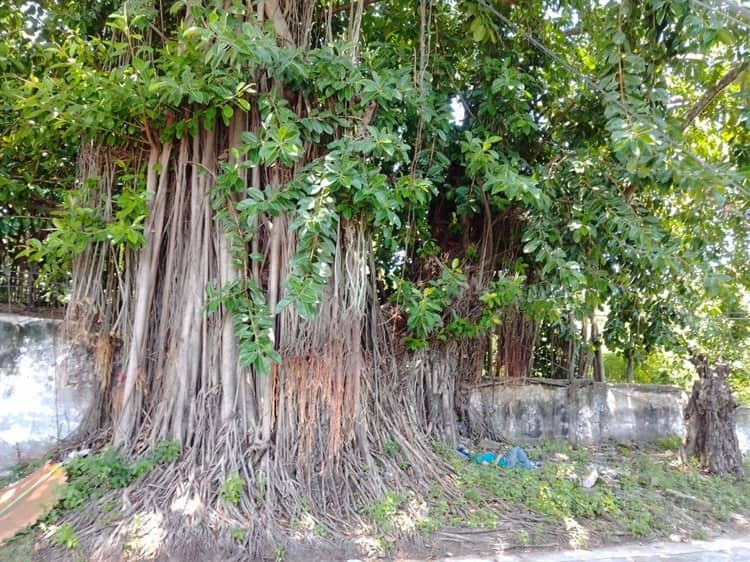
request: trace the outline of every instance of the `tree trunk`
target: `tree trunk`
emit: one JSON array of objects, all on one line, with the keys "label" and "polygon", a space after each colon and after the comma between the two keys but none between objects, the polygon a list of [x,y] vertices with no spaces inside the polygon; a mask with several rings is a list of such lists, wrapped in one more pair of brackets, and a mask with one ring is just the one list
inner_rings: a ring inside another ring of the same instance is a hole
[{"label": "tree trunk", "polygon": [[707,358],[695,354],[691,360],[696,367],[700,378],[694,384],[691,396],[685,411],[687,433],[685,452],[690,457],[696,457],[703,468],[717,475],[733,474],[739,478],[744,478],[741,454],[736,433],[736,404],[727,381],[730,367],[723,365],[709,366]]},{"label": "tree trunk", "polygon": [[606,382],[604,365],[602,347],[602,340],[600,336],[598,325],[594,314],[592,312],[591,319],[591,342],[594,349],[593,367],[594,375],[594,381],[599,382]]},{"label": "tree trunk", "polygon": [[628,355],[627,359],[626,368],[626,379],[628,383],[632,384],[634,381],[634,360],[632,355]]},{"label": "tree trunk", "polygon": [[568,342],[566,354],[566,372],[568,381],[572,382],[574,375],[575,336],[575,325],[573,311],[568,311],[567,316]]},{"label": "tree trunk", "polygon": [[503,373],[510,378],[523,378],[529,376],[536,336],[536,322],[521,311],[514,307],[510,307],[503,313],[503,321],[497,330],[498,338],[496,364],[496,373]]}]

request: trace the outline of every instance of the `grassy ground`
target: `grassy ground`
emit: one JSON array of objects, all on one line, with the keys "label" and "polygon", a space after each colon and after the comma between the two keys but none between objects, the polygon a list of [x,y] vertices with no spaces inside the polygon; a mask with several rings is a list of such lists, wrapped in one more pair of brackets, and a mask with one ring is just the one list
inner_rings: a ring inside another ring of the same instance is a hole
[{"label": "grassy ground", "polygon": [[[679,440],[666,439],[646,447],[614,446],[573,450],[569,445],[548,443],[528,450],[530,457],[544,461],[541,470],[509,469],[477,465],[456,457],[449,448],[441,451],[455,469],[454,482],[462,492],[462,499],[457,502],[447,500],[439,486],[435,486],[416,526],[425,537],[433,537],[436,550],[446,550],[445,537],[470,544],[469,552],[497,552],[499,544],[504,548],[565,547],[588,547],[631,540],[647,540],[670,537],[674,540],[703,539],[726,529],[750,530],[750,482],[707,476],[694,465],[681,462],[678,452]],[[387,498],[371,515],[378,528],[387,535],[393,527],[403,524],[415,510],[406,508],[413,497]],[[592,488],[584,488],[581,481],[595,469],[599,477]],[[750,462],[746,462],[745,471],[750,477]]]},{"label": "grassy ground", "polygon": [[[695,465],[681,463],[678,453],[679,440],[666,439],[646,447],[616,445],[575,450],[566,444],[547,443],[527,449],[531,457],[543,461],[541,470],[508,469],[473,464],[440,443],[434,446],[454,470],[440,482],[434,482],[426,498],[402,491],[387,492],[382,499],[360,508],[369,523],[347,547],[336,540],[326,547],[325,531],[309,516],[290,522],[290,542],[278,547],[270,559],[335,559],[355,556],[418,557],[467,553],[491,555],[502,550],[569,547],[593,547],[604,544],[669,537],[673,540],[704,539],[724,530],[750,531],[750,482],[705,476]],[[128,465],[110,450],[76,464],[62,502],[71,509],[100,509],[103,518],[116,524],[118,510],[105,501],[103,491],[127,485],[138,474],[162,462],[168,462],[180,453],[167,444],[144,460]],[[0,547],[0,562],[22,562],[49,558],[49,543],[57,545],[55,558],[70,560],[86,559],[73,527],[63,525],[55,530],[55,520],[48,520],[44,554],[36,553],[41,531],[24,533]],[[599,474],[592,488],[582,487],[582,480],[594,470]],[[131,552],[144,552],[137,544],[131,544]],[[232,529],[240,541],[245,533]],[[400,454],[396,447],[389,455]],[[745,470],[750,475],[750,461]]]},{"label": "grassy ground", "polygon": [[34,460],[18,465],[11,470],[9,475],[5,477],[0,477],[0,490],[11,484],[23,478],[38,468],[43,464],[43,460]]}]

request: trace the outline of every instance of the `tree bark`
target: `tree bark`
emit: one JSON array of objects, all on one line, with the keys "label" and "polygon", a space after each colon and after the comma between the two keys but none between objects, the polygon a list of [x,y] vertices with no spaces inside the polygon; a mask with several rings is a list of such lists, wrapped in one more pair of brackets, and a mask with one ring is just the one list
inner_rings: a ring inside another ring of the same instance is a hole
[{"label": "tree bark", "polygon": [[568,311],[567,315],[568,327],[568,339],[569,337],[566,356],[566,368],[567,378],[569,382],[572,382],[574,375],[575,334],[574,316],[572,311]]},{"label": "tree bark", "polygon": [[718,365],[711,367],[704,356],[694,355],[691,360],[698,371],[700,378],[694,384],[691,396],[685,412],[687,431],[685,451],[688,456],[698,458],[702,467],[715,475],[733,474],[739,478],[744,478],[741,454],[736,433],[736,404],[727,381],[730,369],[725,365]]},{"label": "tree bark", "polygon": [[634,361],[632,356],[627,356],[626,373],[626,378],[628,383],[632,384],[634,381]]},{"label": "tree bark", "polygon": [[593,369],[594,380],[597,382],[606,382],[605,372],[603,359],[602,346],[602,342],[595,316],[592,312],[591,319],[591,341],[594,348]]}]

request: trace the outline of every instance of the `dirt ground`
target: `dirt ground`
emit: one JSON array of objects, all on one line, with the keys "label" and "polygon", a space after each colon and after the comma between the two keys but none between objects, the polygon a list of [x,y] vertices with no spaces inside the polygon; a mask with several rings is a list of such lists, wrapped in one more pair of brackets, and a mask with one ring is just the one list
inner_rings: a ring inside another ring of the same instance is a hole
[{"label": "dirt ground", "polygon": [[[435,527],[413,527],[409,530],[392,525],[375,525],[335,537],[320,536],[312,529],[292,530],[284,543],[268,549],[263,557],[250,557],[241,544],[211,530],[193,535],[183,529],[180,540],[170,548],[157,544],[148,556],[138,541],[147,539],[149,533],[126,532],[116,554],[95,558],[90,547],[110,540],[114,526],[107,522],[97,529],[76,530],[75,547],[51,546],[55,526],[25,532],[0,547],[0,562],[78,562],[82,560],[100,560],[104,562],[146,560],[161,562],[211,562],[262,560],[280,562],[367,560],[428,560],[457,556],[490,556],[510,552],[533,552],[634,543],[645,544],[661,540],[679,542],[725,536],[750,535],[749,483],[707,477],[695,467],[681,465],[676,451],[616,445],[574,451],[554,445],[549,448],[531,449],[532,458],[543,458],[544,465],[540,471],[515,471],[477,466],[457,460],[455,477],[465,478],[469,485],[467,497],[476,489],[482,492],[468,506],[469,515],[463,521],[458,517],[435,519]],[[589,517],[573,513],[574,517],[540,512],[535,504],[522,502],[535,498],[534,493],[556,483],[567,484],[556,492],[584,500],[608,494],[625,502],[622,510]],[[601,475],[591,490],[583,490],[583,484],[566,482],[560,474],[569,467],[597,468]],[[493,496],[480,488],[498,484],[527,485],[528,498],[509,505],[507,499]],[[98,518],[120,524],[112,512],[99,511]],[[643,529],[627,518],[643,517],[651,526]],[[91,513],[102,509],[102,503],[91,502],[83,508]],[[394,521],[402,514],[393,512]],[[487,516],[500,514],[495,520]]]}]

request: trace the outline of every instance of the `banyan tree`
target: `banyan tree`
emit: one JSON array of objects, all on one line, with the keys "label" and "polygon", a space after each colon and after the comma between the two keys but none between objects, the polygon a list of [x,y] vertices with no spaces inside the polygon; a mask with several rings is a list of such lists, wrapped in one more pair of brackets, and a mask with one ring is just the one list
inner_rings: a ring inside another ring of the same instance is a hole
[{"label": "banyan tree", "polygon": [[[259,552],[277,543],[287,524],[308,515],[327,533],[353,529],[388,492],[410,489],[418,499],[436,481],[451,495],[450,467],[436,449],[456,439],[468,388],[504,377],[519,379],[539,373],[573,379],[589,372],[603,380],[602,338],[626,357],[631,375],[636,360],[654,348],[674,344],[674,327],[695,299],[709,299],[710,275],[735,275],[745,247],[722,242],[745,239],[743,207],[723,208],[744,179],[729,172],[747,156],[726,146],[724,129],[743,139],[741,96],[723,97],[746,68],[741,52],[727,41],[739,33],[683,1],[614,3],[402,0],[109,1],[70,1],[35,4],[52,28],[36,36],[48,59],[29,58],[29,77],[2,83],[15,130],[0,143],[46,154],[58,138],[77,156],[75,184],[57,192],[53,233],[29,244],[27,255],[71,267],[72,288],[66,319],[67,334],[90,347],[97,379],[97,398],[79,434],[80,442],[111,443],[127,456],[140,457],[163,441],[180,445],[180,459],[147,474],[124,497],[127,514],[160,512],[168,552],[194,552],[202,546]],[[701,154],[729,154],[726,168],[714,168],[689,151],[696,146]],[[85,528],[99,517],[94,510],[71,515]],[[722,116],[700,123],[700,114],[718,107]],[[98,555],[106,558],[116,542],[100,541]],[[690,113],[670,99],[699,102]],[[717,64],[699,66],[709,49]],[[249,532],[229,541],[233,527]],[[10,74],[0,57],[0,79]],[[606,308],[607,326],[596,324]]]},{"label": "banyan tree", "polygon": [[[419,368],[420,359],[396,360],[392,345],[394,337],[380,310],[374,254],[400,227],[410,205],[424,205],[433,187],[421,170],[432,163],[424,138],[431,127],[425,101],[432,93],[426,80],[430,12],[427,1],[416,9],[418,51],[417,68],[379,68],[378,58],[360,52],[364,1],[336,8],[311,0],[263,0],[259,2],[177,3],[167,11],[159,5],[125,3],[112,19],[90,67],[70,70],[67,79],[77,87],[75,103],[67,98],[67,111],[81,111],[85,136],[78,161],[78,188],[70,193],[68,207],[89,209],[95,223],[131,222],[127,238],[113,240],[112,233],[86,239],[73,263],[73,287],[67,319],[68,333],[92,337],[99,388],[97,401],[83,429],[90,439],[110,430],[114,446],[135,455],[166,439],[181,444],[181,461],[147,479],[128,499],[139,508],[173,505],[170,546],[185,553],[206,539],[192,528],[200,521],[228,532],[227,520],[249,531],[246,541],[257,550],[272,544],[282,522],[310,512],[324,527],[340,529],[342,520],[356,521],[361,506],[409,480],[426,486],[438,465],[428,436],[453,433],[452,371]],[[218,490],[230,478],[241,478],[244,492],[235,506],[224,502]],[[192,500],[204,506],[191,516],[178,506]],[[399,446],[398,461],[382,452]],[[106,108],[94,96],[108,91]],[[188,543],[179,529],[192,529]]]}]

